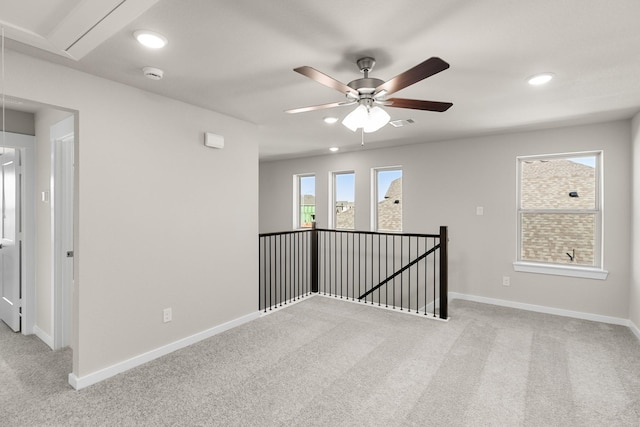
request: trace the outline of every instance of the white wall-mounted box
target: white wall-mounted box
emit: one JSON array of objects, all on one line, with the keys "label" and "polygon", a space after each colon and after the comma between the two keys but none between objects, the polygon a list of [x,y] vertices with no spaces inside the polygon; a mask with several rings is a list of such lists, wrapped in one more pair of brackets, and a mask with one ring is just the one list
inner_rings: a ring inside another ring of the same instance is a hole
[{"label": "white wall-mounted box", "polygon": [[207,132],[206,134],[205,132],[205,146],[213,148],[217,148],[221,149],[224,148],[224,138],[223,136]]}]

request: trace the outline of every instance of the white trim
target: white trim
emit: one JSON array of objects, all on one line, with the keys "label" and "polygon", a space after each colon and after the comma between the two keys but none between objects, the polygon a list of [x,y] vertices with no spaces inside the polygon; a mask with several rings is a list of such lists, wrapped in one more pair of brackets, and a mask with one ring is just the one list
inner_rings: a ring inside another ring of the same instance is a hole
[{"label": "white trim", "polygon": [[513,267],[515,271],[533,273],[564,276],[602,280],[606,280],[608,276],[608,271],[603,269],[587,267],[583,267],[570,265],[563,265],[547,264],[519,261],[513,262]]},{"label": "white trim", "polygon": [[[373,308],[387,310],[406,315],[410,315],[425,319],[434,320],[444,322],[448,322],[450,319],[450,317],[443,319],[436,316],[434,318],[434,313],[427,311],[427,315],[425,317],[424,311],[420,311],[417,313],[412,310],[400,310],[399,308],[387,307],[380,305],[372,304],[368,304],[363,302],[359,300],[353,300],[345,297],[341,298],[334,295],[324,295],[319,293],[314,295],[325,298],[328,298],[333,300],[345,302]],[[424,305],[423,307],[419,310],[424,310]]]},{"label": "white trim", "polygon": [[[294,192],[293,197],[294,202],[293,207],[293,230],[310,230],[312,227],[302,227],[300,222],[301,210],[301,186],[300,182],[303,177],[314,177],[314,207],[317,207],[316,187],[316,173],[315,172],[311,173],[306,173],[294,174],[293,177],[294,182],[293,189]],[[315,211],[315,221],[317,224],[317,211]]]},{"label": "white trim", "polygon": [[[356,174],[355,170],[352,169],[348,170],[329,171],[329,180],[328,184],[329,194],[329,205],[328,209],[329,228],[336,230],[356,230],[355,223],[355,208],[356,186]],[[336,209],[337,197],[336,180],[338,175],[353,175],[354,179],[353,193],[354,223],[354,228],[345,228],[339,229],[337,226],[337,214]]]},{"label": "white trim", "polygon": [[378,172],[399,170],[401,173],[400,179],[404,177],[403,165],[397,165],[395,166],[391,166],[375,167],[371,168],[371,208],[370,225],[371,231],[376,232],[395,233],[393,232],[401,233],[404,228],[404,224],[403,222],[404,216],[401,215],[401,230],[378,230]]},{"label": "white trim", "polygon": [[628,319],[594,314],[549,307],[511,301],[478,296],[458,293],[449,291],[448,296],[450,301],[456,299],[471,301],[524,310],[567,317],[625,326],[629,326],[630,322]]},{"label": "white trim", "polygon": [[639,341],[640,339],[640,331],[633,321],[629,320],[628,322],[628,326],[631,331],[636,337]]},{"label": "white trim", "polygon": [[47,345],[53,350],[54,346],[53,338],[40,329],[37,325],[33,325],[33,334],[34,334]]},{"label": "white trim", "polygon": [[79,390],[151,361],[168,354],[216,335],[223,332],[254,320],[260,317],[259,312],[254,312],[182,339],[139,355],[86,375],[79,377],[72,373],[68,377],[69,384],[75,389]]},{"label": "white trim", "polygon": [[[604,251],[605,238],[604,231],[605,214],[604,191],[604,150],[594,150],[592,151],[520,156],[516,156],[516,213],[517,243],[514,266],[518,263],[550,266],[553,270],[547,271],[541,269],[537,271],[525,270],[515,270],[538,273],[605,280],[608,273],[604,269],[605,262]],[[591,213],[595,214],[594,247],[594,260],[598,261],[599,266],[590,270],[602,272],[605,276],[594,274],[571,274],[571,270],[555,270],[555,266],[538,262],[526,262],[521,260],[522,236],[522,223],[521,216],[525,213],[545,212],[554,213],[578,213],[592,211],[584,209],[579,210],[533,209],[521,209],[521,195],[522,163],[526,161],[546,159],[565,159],[579,157],[595,157],[596,162],[595,167],[596,180],[595,196],[596,208]]]}]

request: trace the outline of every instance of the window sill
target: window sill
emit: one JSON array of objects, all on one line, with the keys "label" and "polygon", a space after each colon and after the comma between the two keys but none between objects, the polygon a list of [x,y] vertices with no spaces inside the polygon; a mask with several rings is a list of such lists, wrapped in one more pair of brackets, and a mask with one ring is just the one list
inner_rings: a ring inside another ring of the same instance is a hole
[{"label": "window sill", "polygon": [[564,276],[602,280],[606,280],[608,275],[608,271],[598,268],[580,266],[558,265],[517,261],[513,263],[514,271]]}]

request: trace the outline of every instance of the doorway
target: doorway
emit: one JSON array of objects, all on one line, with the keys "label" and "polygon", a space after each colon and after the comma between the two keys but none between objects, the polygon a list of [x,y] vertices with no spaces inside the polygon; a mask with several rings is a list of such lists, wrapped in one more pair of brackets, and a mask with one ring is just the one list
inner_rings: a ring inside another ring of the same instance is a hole
[{"label": "doorway", "polygon": [[74,254],[73,249],[74,166],[74,147],[75,143],[74,116],[70,116],[51,127],[51,211],[53,283],[54,304],[53,315],[53,344],[54,351],[71,345],[72,319],[72,305],[74,288],[73,271]]},{"label": "doorway", "polygon": [[0,149],[0,215],[0,319],[8,325],[13,331],[31,335],[34,326],[35,274],[34,264],[35,258],[35,227],[33,198],[28,196],[34,194],[34,161],[35,137],[4,131]]}]

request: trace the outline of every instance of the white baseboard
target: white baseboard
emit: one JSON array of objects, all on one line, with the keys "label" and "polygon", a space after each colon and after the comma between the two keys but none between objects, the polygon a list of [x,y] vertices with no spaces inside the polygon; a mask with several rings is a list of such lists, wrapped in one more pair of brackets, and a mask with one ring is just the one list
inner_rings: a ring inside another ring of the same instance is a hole
[{"label": "white baseboard", "polygon": [[[417,311],[419,312],[410,311],[405,309],[401,311],[399,308],[388,307],[381,305],[379,306],[375,304],[364,303],[359,300],[354,300],[347,298],[341,298],[331,295],[324,295],[319,293],[314,295],[321,297],[353,304],[363,305],[377,309],[387,310],[399,313],[403,313],[409,315],[415,316],[426,319],[440,321],[444,322],[448,322],[450,318],[444,319],[439,318],[427,315],[426,317],[424,314],[424,306]],[[427,310],[428,315],[434,313],[431,311]]]},{"label": "white baseboard", "polygon": [[33,333],[41,340],[46,344],[47,344],[52,350],[54,346],[53,337],[52,337],[44,332],[36,325],[34,325],[33,328]]},{"label": "white baseboard", "polygon": [[[448,292],[449,300],[459,299],[519,309],[536,312],[580,319],[625,326],[629,326],[630,322],[628,319],[614,317],[574,311],[523,303],[511,301],[478,296],[452,292]],[[639,338],[639,334],[634,331]]]},{"label": "white baseboard", "polygon": [[180,349],[196,343],[203,340],[256,319],[260,316],[258,312],[244,316],[190,336],[142,354],[108,367],[78,378],[75,374],[71,373],[68,378],[69,383],[74,389],[79,390],[151,361]]},{"label": "white baseboard", "polygon": [[633,321],[629,320],[628,322],[628,326],[629,328],[636,337],[637,338],[640,340],[640,329],[635,325]]}]

